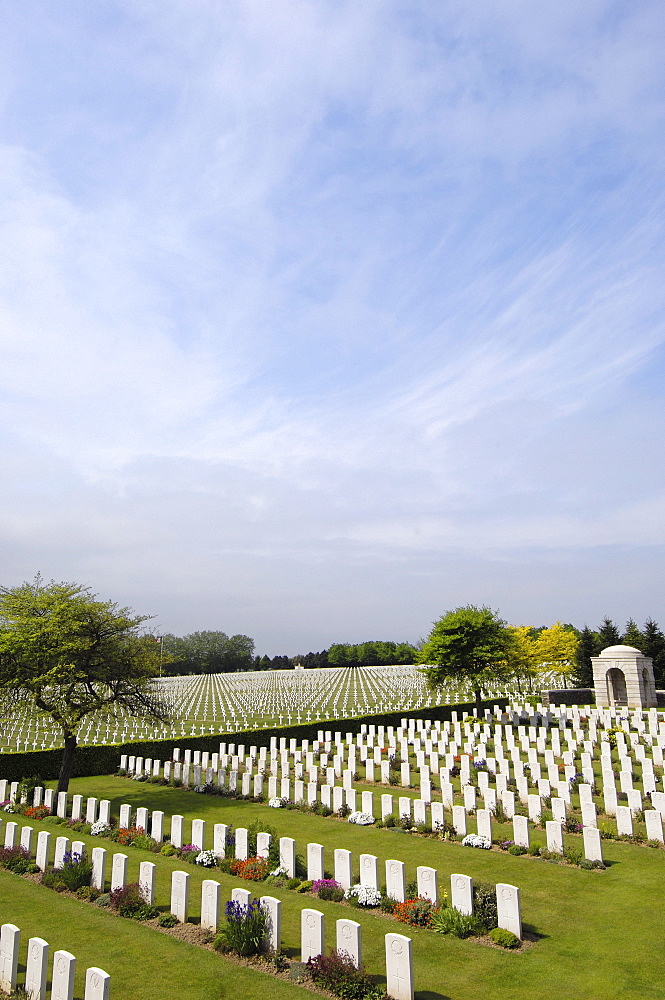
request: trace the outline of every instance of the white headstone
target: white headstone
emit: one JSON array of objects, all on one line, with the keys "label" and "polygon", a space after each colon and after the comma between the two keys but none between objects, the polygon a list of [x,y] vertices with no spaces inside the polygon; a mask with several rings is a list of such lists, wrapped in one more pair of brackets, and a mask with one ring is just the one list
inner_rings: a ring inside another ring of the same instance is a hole
[{"label": "white headstone", "polygon": [[583,838],[585,858],[592,861],[602,861],[602,849],[600,831],[595,828],[585,826],[583,830]]},{"label": "white headstone", "polygon": [[69,850],[70,843],[68,838],[63,836],[56,837],[54,857],[54,863],[53,867],[57,869],[62,868],[64,863],[64,856]]},{"label": "white headstone", "polygon": [[385,934],[386,973],[387,979],[386,993],[395,1000],[413,1000],[414,995],[413,978],[412,947],[411,939],[403,935],[395,933]]},{"label": "white headstone", "polygon": [[436,869],[426,866],[417,866],[417,879],[418,895],[427,898],[435,905],[438,903],[438,882]]},{"label": "white headstone", "polygon": [[43,872],[48,866],[50,849],[51,833],[47,831],[40,831],[37,838],[36,864]]},{"label": "white headstone", "polygon": [[20,936],[20,930],[17,926],[6,922],[0,929],[0,988],[8,994],[14,993],[16,982]]},{"label": "white headstone", "polygon": [[405,898],[405,866],[403,862],[395,860],[387,860],[385,863],[386,877],[386,893],[388,897],[400,902],[404,902]]},{"label": "white headstone", "polygon": [[59,950],[54,953],[53,964],[52,979],[51,1000],[73,1000],[74,981],[76,961],[75,957],[67,951]]},{"label": "white headstone", "polygon": [[122,853],[115,853],[112,858],[111,883],[111,891],[124,887],[126,883],[128,856]]},{"label": "white headstone", "polygon": [[180,848],[183,846],[183,835],[184,819],[181,815],[175,814],[171,817],[170,840],[173,846]]},{"label": "white headstone", "polygon": [[288,837],[282,837],[280,840],[280,867],[284,868],[289,878],[295,878],[295,840]]},{"label": "white headstone", "polygon": [[319,880],[324,878],[324,847],[316,843],[308,843],[307,848],[307,879],[311,881]]},{"label": "white headstone", "polygon": [[156,874],[156,866],[153,862],[141,861],[139,868],[139,882],[141,894],[146,904],[151,907],[154,903],[154,899]]},{"label": "white headstone", "polygon": [[188,914],[189,892],[189,885],[190,875],[183,871],[177,870],[172,873],[171,894],[171,905],[170,912],[175,915],[181,923],[187,922]]},{"label": "white headstone", "polygon": [[95,967],[91,967],[86,970],[85,992],[83,1000],[109,1000],[110,988],[110,975],[101,969]]},{"label": "white headstone", "polygon": [[306,963],[309,959],[325,953],[325,943],[324,936],[325,918],[323,913],[314,909],[306,908],[301,911],[301,962]]},{"label": "white headstone", "polygon": [[227,832],[228,828],[226,824],[218,823],[214,825],[213,832],[213,853],[219,858],[225,857],[226,841]]},{"label": "white headstone", "polygon": [[248,857],[248,830],[245,828],[237,828],[235,832],[235,858],[238,860],[246,860]]},{"label": "white headstone", "polygon": [[91,886],[103,892],[105,887],[105,873],[107,850],[98,846],[92,849],[92,867]]},{"label": "white headstone", "polygon": [[360,884],[368,886],[377,889],[379,888],[379,858],[370,854],[360,854]]},{"label": "white headstone", "polygon": [[546,821],[547,850],[553,853],[563,854],[563,839],[562,826],[560,822],[556,820]]},{"label": "white headstone", "polygon": [[192,838],[191,843],[199,847],[202,852],[205,848],[205,841],[206,821],[201,819],[194,819],[192,822]]},{"label": "white headstone", "polygon": [[498,915],[498,926],[511,932],[521,940],[522,936],[521,910],[520,903],[520,892],[517,887],[507,884],[497,883],[496,892]]},{"label": "white headstone", "polygon": [[358,922],[345,918],[336,920],[336,950],[347,954],[352,960],[357,969],[360,967],[362,962],[362,927]]},{"label": "white headstone", "polygon": [[515,844],[522,847],[529,848],[529,829],[527,816],[515,815],[513,818],[513,837]]},{"label": "white headstone", "polygon": [[152,812],[151,819],[151,827],[150,836],[158,843],[162,843],[164,836],[164,811],[156,810]]},{"label": "white headstone", "polygon": [[450,875],[451,893],[451,906],[463,914],[468,915],[472,915],[473,911],[473,881],[471,877],[460,873],[456,873]]},{"label": "white headstone", "polygon": [[345,890],[350,888],[353,883],[352,868],[352,855],[351,851],[344,849],[334,849],[334,878],[341,886]]},{"label": "white headstone", "polygon": [[278,953],[281,946],[281,901],[275,897],[267,896],[262,896],[260,899],[261,906],[267,912],[267,918],[265,936],[265,945],[267,950],[271,952]]},{"label": "white headstone", "polygon": [[29,938],[27,956],[25,987],[29,1000],[46,1000],[46,991],[48,964],[49,946],[45,940],[38,937]]},{"label": "white headstone", "polygon": [[219,883],[210,879],[204,879],[202,883],[201,910],[201,927],[205,930],[216,933],[219,921],[221,887]]},{"label": "white headstone", "polygon": [[271,834],[266,832],[257,832],[256,844],[257,856],[268,860],[272,839]]}]

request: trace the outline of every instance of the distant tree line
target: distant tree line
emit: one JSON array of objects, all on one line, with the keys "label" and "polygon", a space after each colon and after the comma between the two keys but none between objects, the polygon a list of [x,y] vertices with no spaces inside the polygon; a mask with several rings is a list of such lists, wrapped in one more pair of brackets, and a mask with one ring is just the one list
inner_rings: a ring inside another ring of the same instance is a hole
[{"label": "distant tree line", "polygon": [[253,670],[270,670],[291,668],[298,665],[308,668],[326,668],[324,667],[412,664],[416,662],[417,647],[405,642],[397,643],[390,641],[380,641],[376,640],[355,644],[335,644],[319,652],[311,652],[290,657],[284,655],[271,657],[265,656],[255,657]]},{"label": "distant tree line", "polygon": [[576,657],[576,669],[572,680],[577,687],[593,687],[593,674],[591,657],[598,655],[603,648],[619,644],[627,645],[637,648],[646,656],[652,658],[656,688],[665,689],[665,637],[657,622],[649,617],[641,630],[631,617],[626,624],[625,629],[622,634],[617,626],[610,618],[606,617],[599,628],[595,631],[586,626],[578,633],[579,639]]},{"label": "distant tree line", "polygon": [[[229,635],[219,631],[202,631],[180,637],[168,634],[161,637],[162,673],[166,675],[221,673],[255,670],[293,669],[297,664],[310,669],[333,667],[410,664],[421,662],[420,647],[409,643],[377,640],[358,643],[334,643],[327,649],[294,656],[278,655],[272,657],[254,654],[254,641],[246,635]],[[648,617],[641,630],[631,618],[622,633],[612,620],[606,617],[595,631],[587,626],[580,630],[570,623],[538,627],[519,626],[512,629],[525,671],[537,664],[546,664],[565,675],[576,687],[593,687],[592,658],[607,646],[621,644],[631,645],[653,659],[656,687],[665,688],[665,637],[657,622]]]},{"label": "distant tree line", "polygon": [[243,634],[229,636],[220,631],[200,631],[181,637],[170,634],[161,635],[161,665],[163,675],[179,675],[221,673],[245,671],[254,669],[254,640]]}]

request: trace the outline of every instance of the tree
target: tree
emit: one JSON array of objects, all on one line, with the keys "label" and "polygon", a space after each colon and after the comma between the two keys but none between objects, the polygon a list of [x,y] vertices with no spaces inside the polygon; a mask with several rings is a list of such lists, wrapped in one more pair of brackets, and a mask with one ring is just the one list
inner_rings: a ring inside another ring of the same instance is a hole
[{"label": "tree", "polygon": [[192,674],[233,672],[254,669],[253,652],[255,643],[250,637],[243,635],[230,636],[220,631],[201,631],[191,633],[183,637],[179,637],[169,634],[163,636],[163,644],[171,659],[167,672],[173,674]]},{"label": "tree", "polygon": [[599,635],[585,625],[580,635],[579,643],[577,647],[575,659],[576,665],[572,679],[575,687],[590,688],[594,687],[593,676],[593,667],[590,658],[597,656],[603,647]]},{"label": "tree", "polygon": [[643,642],[640,648],[644,655],[653,659],[654,676],[657,688],[665,687],[665,638],[657,623],[649,617],[643,626]]},{"label": "tree", "polygon": [[494,681],[506,679],[515,673],[515,640],[506,622],[499,617],[498,613],[487,607],[468,605],[447,612],[434,625],[417,656],[418,662],[426,665],[422,671],[431,689],[435,689],[449,680],[467,681],[472,687],[480,710],[482,690]]},{"label": "tree", "polygon": [[99,601],[89,588],[73,583],[44,583],[39,575],[33,581],[13,588],[0,588],[0,687],[3,691],[2,705],[7,713],[19,706],[31,706],[49,716],[63,731],[64,749],[57,791],[67,791],[72,769],[80,724],[91,713],[104,711],[116,716],[118,710],[160,721],[168,721],[170,712],[153,687],[152,679],[159,671],[160,651],[155,639],[140,629],[149,616],[136,616],[127,608],[119,608],[113,601]]},{"label": "tree", "polygon": [[625,631],[621,639],[621,643],[639,649],[641,652],[644,644],[644,637],[638,628],[634,620],[631,617],[627,622]]},{"label": "tree", "polygon": [[576,662],[576,654],[579,641],[575,630],[570,626],[565,626],[559,621],[550,627],[542,629],[539,633],[534,644],[535,657],[540,668],[553,670],[567,678],[573,672]]},{"label": "tree", "polygon": [[621,640],[617,626],[609,617],[605,617],[602,624],[598,630],[598,634],[601,644],[601,649],[614,645],[620,644]]},{"label": "tree", "polygon": [[535,630],[528,626],[510,626],[513,642],[513,647],[511,655],[512,673],[517,681],[519,690],[521,691],[521,682],[525,681],[530,689],[534,678],[537,674],[538,665],[534,635]]}]

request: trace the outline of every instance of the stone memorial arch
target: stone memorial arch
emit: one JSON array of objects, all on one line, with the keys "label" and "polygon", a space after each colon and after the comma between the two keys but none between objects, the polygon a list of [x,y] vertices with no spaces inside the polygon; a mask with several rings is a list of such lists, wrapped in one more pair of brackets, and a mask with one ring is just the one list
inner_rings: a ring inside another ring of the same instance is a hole
[{"label": "stone memorial arch", "polygon": [[597,707],[626,707],[646,709],[658,706],[657,702],[652,659],[644,656],[639,650],[631,646],[615,645],[603,649],[599,655],[591,658],[592,664]]}]

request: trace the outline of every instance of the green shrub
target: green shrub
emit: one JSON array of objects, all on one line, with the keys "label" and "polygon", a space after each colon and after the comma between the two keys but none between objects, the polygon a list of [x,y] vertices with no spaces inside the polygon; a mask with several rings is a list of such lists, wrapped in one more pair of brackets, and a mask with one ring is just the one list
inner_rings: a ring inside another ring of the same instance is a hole
[{"label": "green shrub", "polygon": [[160,854],[167,857],[172,857],[178,854],[177,848],[173,845],[169,843],[164,843],[160,849]]},{"label": "green shrub", "polygon": [[93,902],[99,898],[101,894],[100,890],[97,889],[88,885],[85,885],[76,890],[76,896],[81,899],[87,900]]},{"label": "green shrub", "polygon": [[357,969],[351,957],[345,953],[332,949],[327,956],[323,954],[309,959],[307,966],[312,979],[316,985],[346,1000],[362,1000],[383,995],[383,991],[378,989],[371,978],[362,967]]},{"label": "green shrub", "polygon": [[159,916],[158,921],[159,926],[166,928],[172,928],[179,922],[177,917],[171,913],[164,913]]},{"label": "green shrub", "polygon": [[140,883],[134,882],[114,890],[110,894],[110,904],[122,917],[133,917],[146,906],[145,900],[142,893]]},{"label": "green shrub", "polygon": [[106,907],[110,905],[110,893],[103,893],[99,895],[95,901],[95,905],[102,907]]},{"label": "green shrub", "polygon": [[301,882],[299,886],[297,892],[302,893],[308,892],[311,890],[313,883],[311,880],[306,880]]},{"label": "green shrub", "polygon": [[527,849],[525,847],[518,845],[514,844],[508,848],[508,854],[515,856],[519,856],[523,855],[527,853]]},{"label": "green shrub", "polygon": [[459,938],[464,938],[480,933],[483,929],[478,920],[473,915],[466,915],[451,907],[447,907],[432,914],[431,921],[432,929],[439,933],[446,934],[451,934]]},{"label": "green shrub", "polygon": [[496,892],[496,887],[493,883],[479,882],[473,886],[473,904],[474,914],[478,921],[487,931],[497,927],[498,919]]},{"label": "green shrub", "polygon": [[520,946],[520,940],[516,935],[509,931],[499,927],[495,927],[490,932],[489,936],[494,943],[506,949],[512,949]]},{"label": "green shrub", "polygon": [[68,852],[64,854],[63,865],[58,871],[58,876],[68,890],[74,892],[83,887],[90,885],[92,874],[92,862],[83,855]]},{"label": "green shrub", "polygon": [[286,888],[290,890],[294,890],[299,888],[301,881],[299,878],[292,878],[287,880],[286,884]]},{"label": "green shrub", "polygon": [[0,867],[17,874],[25,874],[32,866],[32,862],[29,851],[19,845],[14,847],[5,847],[0,850]]}]

